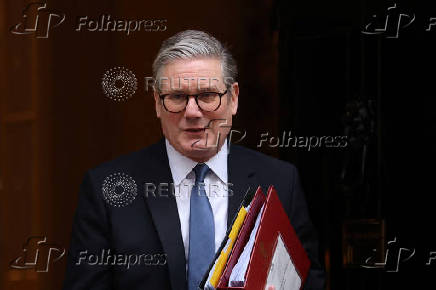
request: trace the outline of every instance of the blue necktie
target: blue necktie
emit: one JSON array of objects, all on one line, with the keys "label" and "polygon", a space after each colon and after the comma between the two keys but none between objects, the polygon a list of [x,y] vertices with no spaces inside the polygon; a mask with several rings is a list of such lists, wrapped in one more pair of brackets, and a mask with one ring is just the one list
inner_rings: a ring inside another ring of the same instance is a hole
[{"label": "blue necktie", "polygon": [[190,200],[189,242],[188,267],[188,290],[198,289],[198,286],[209,265],[212,261],[215,253],[215,236],[213,212],[204,188],[204,178],[210,169],[206,164],[200,163],[195,166],[193,170],[196,176],[195,183],[192,189]]}]

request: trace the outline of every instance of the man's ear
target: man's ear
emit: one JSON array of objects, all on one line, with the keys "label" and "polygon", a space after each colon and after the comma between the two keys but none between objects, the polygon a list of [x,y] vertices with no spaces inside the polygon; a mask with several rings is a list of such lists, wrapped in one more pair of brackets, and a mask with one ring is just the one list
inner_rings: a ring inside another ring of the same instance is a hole
[{"label": "man's ear", "polygon": [[159,94],[155,91],[157,90],[153,90],[153,93],[155,101],[155,106],[156,114],[157,118],[160,118],[161,111],[162,107],[160,103],[160,101]]},{"label": "man's ear", "polygon": [[239,87],[238,83],[236,82],[232,84],[231,107],[232,115],[234,115],[237,113],[238,105]]}]

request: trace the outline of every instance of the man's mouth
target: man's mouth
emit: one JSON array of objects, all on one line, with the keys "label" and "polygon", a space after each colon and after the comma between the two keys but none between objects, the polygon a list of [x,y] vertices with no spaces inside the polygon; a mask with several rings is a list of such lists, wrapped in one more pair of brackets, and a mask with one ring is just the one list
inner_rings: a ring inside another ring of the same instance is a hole
[{"label": "man's mouth", "polygon": [[206,129],[204,128],[188,128],[186,129],[183,130],[190,133],[199,133],[204,131]]}]

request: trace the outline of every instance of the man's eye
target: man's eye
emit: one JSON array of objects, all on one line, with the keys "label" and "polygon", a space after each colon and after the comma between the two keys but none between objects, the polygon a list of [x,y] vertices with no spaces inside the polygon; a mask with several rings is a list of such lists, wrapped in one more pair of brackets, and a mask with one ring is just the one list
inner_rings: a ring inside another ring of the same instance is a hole
[{"label": "man's eye", "polygon": [[172,100],[182,100],[186,99],[186,95],[184,94],[172,94],[168,95],[168,98]]},{"label": "man's eye", "polygon": [[206,93],[201,93],[199,96],[199,98],[206,101],[207,100],[211,100],[216,99],[214,98],[218,96],[218,94],[214,92],[204,92]]}]

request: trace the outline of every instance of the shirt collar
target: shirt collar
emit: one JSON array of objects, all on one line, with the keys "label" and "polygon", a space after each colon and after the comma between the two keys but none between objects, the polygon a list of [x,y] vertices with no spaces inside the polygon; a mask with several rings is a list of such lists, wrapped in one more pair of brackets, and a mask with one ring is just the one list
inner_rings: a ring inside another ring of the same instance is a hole
[{"label": "shirt collar", "polygon": [[[165,143],[170,167],[173,179],[175,185],[179,185],[187,176],[197,164],[198,162],[194,161],[178,152],[169,142],[166,138]],[[205,162],[211,170],[223,183],[227,183],[227,139],[217,153],[212,158]]]}]

